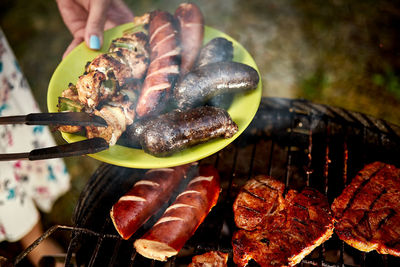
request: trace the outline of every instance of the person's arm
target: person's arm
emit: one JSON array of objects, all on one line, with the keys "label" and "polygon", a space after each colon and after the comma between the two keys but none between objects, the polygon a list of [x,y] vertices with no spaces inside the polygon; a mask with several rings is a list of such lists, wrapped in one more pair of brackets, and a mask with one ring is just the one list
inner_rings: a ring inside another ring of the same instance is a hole
[{"label": "person's arm", "polygon": [[88,47],[95,50],[99,50],[103,43],[103,31],[121,24],[133,21],[133,13],[122,0],[57,0],[57,4],[61,15],[65,24],[73,36],[73,40],[72,41],[64,53],[63,58],[74,48],[84,40]]}]

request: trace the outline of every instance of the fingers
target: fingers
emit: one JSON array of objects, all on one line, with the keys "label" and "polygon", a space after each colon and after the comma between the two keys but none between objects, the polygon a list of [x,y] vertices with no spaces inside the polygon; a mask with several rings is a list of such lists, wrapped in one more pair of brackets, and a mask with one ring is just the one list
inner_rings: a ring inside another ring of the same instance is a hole
[{"label": "fingers", "polygon": [[103,36],[104,26],[106,19],[106,14],[110,4],[110,0],[98,0],[96,1],[90,1],[88,9],[89,11],[88,18],[85,30],[85,37],[84,37],[86,45],[90,48],[94,50],[99,50],[103,43]]},{"label": "fingers", "polygon": [[125,4],[123,0],[113,0],[110,5],[110,9],[108,10],[106,28],[108,24],[109,25],[113,25],[115,26],[133,21],[134,16],[132,12],[129,7]]},{"label": "fingers", "polygon": [[73,39],[73,40],[68,47],[64,53],[62,58],[64,59],[72,50],[84,40],[83,37],[81,38],[77,38]]}]

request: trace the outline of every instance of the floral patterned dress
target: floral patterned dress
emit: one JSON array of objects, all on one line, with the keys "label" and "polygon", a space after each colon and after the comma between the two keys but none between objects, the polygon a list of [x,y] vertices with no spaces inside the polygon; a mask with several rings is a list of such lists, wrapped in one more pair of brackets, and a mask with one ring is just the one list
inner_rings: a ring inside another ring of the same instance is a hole
[{"label": "floral patterned dress", "polygon": [[[63,160],[58,159],[34,161],[23,160],[0,162],[0,241],[6,240],[12,242],[18,240],[30,231],[40,218],[37,207],[44,212],[49,212],[55,200],[69,189],[70,179]],[[10,47],[1,29],[0,30],[0,116],[21,115],[36,112],[40,112],[29,87],[21,71]],[[48,128],[41,126],[13,125],[0,125],[0,153],[8,153],[27,152],[33,149],[56,145]]]}]

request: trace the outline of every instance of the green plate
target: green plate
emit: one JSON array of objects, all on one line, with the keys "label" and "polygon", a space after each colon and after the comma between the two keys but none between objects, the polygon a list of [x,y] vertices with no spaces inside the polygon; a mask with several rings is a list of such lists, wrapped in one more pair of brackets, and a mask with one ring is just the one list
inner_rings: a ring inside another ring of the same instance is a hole
[{"label": "green plate", "polygon": [[[262,85],[260,81],[257,89],[251,92],[236,95],[232,104],[228,111],[233,120],[236,122],[239,128],[238,132],[231,139],[216,139],[176,153],[168,157],[155,157],[146,153],[142,150],[116,145],[111,147],[107,150],[94,154],[88,155],[98,160],[108,163],[121,166],[135,168],[153,168],[170,167],[184,164],[196,161],[211,155],[222,149],[238,137],[246,128],[252,120],[259,106],[262,94]],[[127,23],[111,29],[105,32],[103,49],[99,51],[93,51],[89,49],[82,43],[79,45],[59,64],[50,80],[47,98],[47,103],[49,112],[57,112],[57,108],[58,98],[71,81],[74,85],[78,78],[84,71],[84,67],[87,61],[90,61],[99,54],[106,52],[112,39],[122,36],[123,31],[134,26],[133,23]],[[206,26],[205,31],[204,44],[216,37],[223,37],[233,42],[234,52],[234,61],[243,63],[251,66],[259,72],[254,60],[242,45],[227,35],[215,29]],[[75,142],[86,138],[78,135],[66,133],[62,133],[63,138],[68,142]]]}]

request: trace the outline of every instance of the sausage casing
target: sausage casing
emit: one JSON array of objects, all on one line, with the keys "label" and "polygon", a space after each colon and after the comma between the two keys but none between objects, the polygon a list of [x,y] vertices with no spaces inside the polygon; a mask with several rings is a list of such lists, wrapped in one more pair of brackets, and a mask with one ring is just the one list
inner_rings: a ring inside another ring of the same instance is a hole
[{"label": "sausage casing", "polygon": [[178,195],[174,203],[165,211],[163,215],[144,236],[134,242],[134,245],[138,253],[148,258],[164,261],[169,257],[176,255],[201,224],[212,208],[217,203],[220,191],[220,186],[219,175],[216,169],[210,165],[202,165],[199,170],[199,175],[193,178],[183,192]]},{"label": "sausage casing", "polygon": [[226,93],[235,93],[256,89],[259,81],[259,76],[256,70],[250,66],[236,62],[218,62],[205,65],[194,70],[188,73],[178,85],[174,88],[174,99],[178,108],[182,109],[186,109],[202,105],[215,96]]},{"label": "sausage casing", "polygon": [[[196,68],[212,63],[228,61],[232,61],[233,57],[233,46],[232,42],[222,37],[218,37],[209,41],[201,50],[197,60],[195,64],[194,68]],[[224,94],[219,94],[211,98],[207,103],[209,105],[218,107],[227,110],[230,106],[233,101],[234,97],[234,93],[222,93]]]},{"label": "sausage casing", "polygon": [[201,48],[198,58],[195,64],[194,68],[196,68],[212,63],[227,61],[232,61],[233,57],[233,46],[232,42],[222,37],[218,37],[211,40]]},{"label": "sausage casing", "polygon": [[114,204],[110,212],[110,215],[116,229],[123,239],[129,239],[131,235],[153,215],[154,215],[164,202],[170,198],[174,190],[179,184],[185,176],[191,164],[170,168],[153,169],[146,172],[145,177],[134,184],[132,188]]},{"label": "sausage casing", "polygon": [[136,132],[134,123],[127,134],[128,138],[132,138],[132,141],[139,139],[140,144],[147,153],[157,156],[166,156],[172,153],[209,140],[217,137],[230,138],[237,132],[238,127],[225,110],[219,108],[207,106],[200,107],[184,111],[175,110],[157,117],[143,121],[142,127],[138,126]]},{"label": "sausage casing", "polygon": [[180,75],[182,76],[189,72],[192,68],[195,62],[198,55],[203,42],[204,32],[204,19],[201,11],[198,6],[192,3],[182,3],[176,10],[174,15],[179,23],[180,27],[180,43],[182,48],[181,61],[181,68]]},{"label": "sausage casing", "polygon": [[163,110],[168,101],[170,90],[174,85],[180,70],[180,48],[178,45],[179,38],[175,23],[174,17],[167,12],[161,11],[155,11],[150,14],[149,31],[150,62],[136,108],[137,117],[143,117],[153,115]]}]

